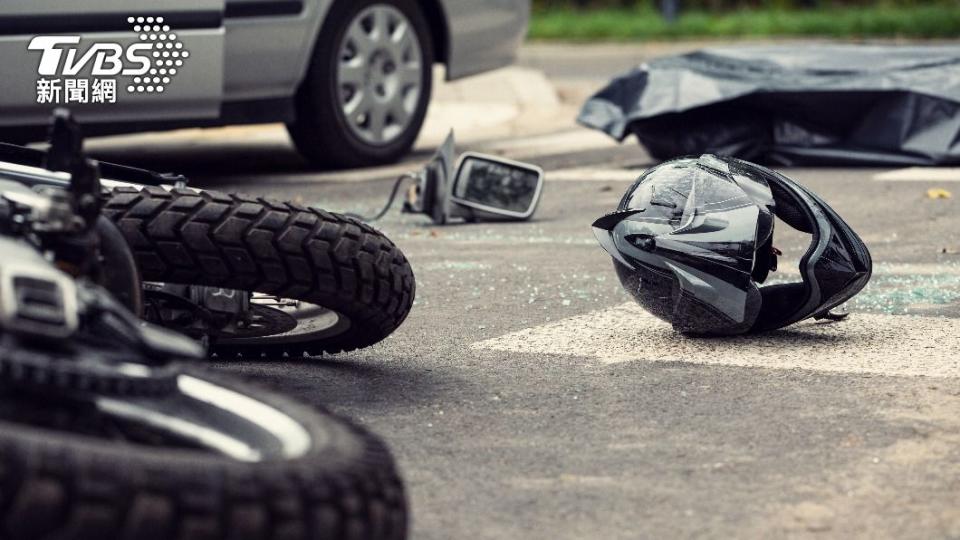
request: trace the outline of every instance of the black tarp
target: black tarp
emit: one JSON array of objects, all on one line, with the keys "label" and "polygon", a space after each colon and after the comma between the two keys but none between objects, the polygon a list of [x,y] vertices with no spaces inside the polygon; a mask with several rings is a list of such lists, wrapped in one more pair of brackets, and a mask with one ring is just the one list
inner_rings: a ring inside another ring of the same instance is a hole
[{"label": "black tarp", "polygon": [[960,46],[878,46],[799,44],[752,47],[711,48],[683,55],[656,59],[616,78],[584,104],[578,119],[581,124],[604,131],[620,141],[632,132],[657,159],[705,153],[731,155],[754,161],[788,165],[939,165],[960,163]]}]

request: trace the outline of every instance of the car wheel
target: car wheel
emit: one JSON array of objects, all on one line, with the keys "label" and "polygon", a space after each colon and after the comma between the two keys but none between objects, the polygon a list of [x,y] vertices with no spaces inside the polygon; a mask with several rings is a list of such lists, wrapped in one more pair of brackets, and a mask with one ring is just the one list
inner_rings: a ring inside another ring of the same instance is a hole
[{"label": "car wheel", "polygon": [[418,5],[410,0],[360,0],[335,3],[322,26],[309,71],[296,96],[296,119],[287,127],[298,150],[313,163],[330,167],[351,167],[377,165],[396,161],[412,147],[422,125],[430,98],[432,81],[433,47],[427,23]]}]

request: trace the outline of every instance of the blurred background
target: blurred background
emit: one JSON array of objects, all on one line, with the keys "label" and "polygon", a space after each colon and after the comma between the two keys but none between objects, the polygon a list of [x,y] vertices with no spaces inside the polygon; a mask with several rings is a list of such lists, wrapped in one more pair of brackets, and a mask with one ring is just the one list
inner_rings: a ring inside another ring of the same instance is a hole
[{"label": "blurred background", "polygon": [[901,38],[905,39],[950,38],[960,35],[960,2],[952,0],[581,0],[533,0],[534,13],[529,34],[531,40],[618,40],[759,37],[794,37],[811,36],[852,38]]}]

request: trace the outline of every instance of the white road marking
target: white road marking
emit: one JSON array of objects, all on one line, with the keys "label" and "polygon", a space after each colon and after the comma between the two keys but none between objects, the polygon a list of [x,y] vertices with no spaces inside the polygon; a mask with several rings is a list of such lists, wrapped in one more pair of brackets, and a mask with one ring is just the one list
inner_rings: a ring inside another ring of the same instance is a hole
[{"label": "white road marking", "polygon": [[854,313],[846,320],[838,323],[804,322],[780,331],[756,335],[721,338],[694,338],[675,333],[669,325],[655,318],[633,302],[519,331],[472,344],[473,349],[576,356],[607,364],[638,360],[783,369],[803,369],[830,372],[874,374],[903,376],[960,377],[960,320],[948,318],[901,316]]},{"label": "white road marking", "polygon": [[618,142],[605,134],[583,128],[540,135],[513,138],[509,138],[483,145],[479,145],[477,149],[484,152],[506,153],[510,155],[534,155],[557,154],[585,151],[619,146]]},{"label": "white road marking", "polygon": [[872,177],[875,181],[921,182],[960,182],[960,168],[950,167],[909,167],[876,174]]},{"label": "white road marking", "polygon": [[[391,177],[397,177],[408,172],[414,172],[422,166],[417,163],[402,164],[318,173],[314,172],[302,173],[278,174],[271,176],[271,183],[301,183],[305,182],[332,183],[366,182]],[[643,169],[601,169],[584,167],[545,171],[545,180],[550,181],[600,182],[632,182],[643,173]]]},{"label": "white road marking", "polygon": [[[526,156],[554,155],[574,151],[581,151],[617,145],[616,141],[603,134],[584,129],[536,136],[504,139],[490,144],[472,145],[462,145],[457,152],[461,152],[468,148],[476,151],[522,159]],[[271,183],[299,183],[310,182],[325,183],[365,182],[391,177],[398,177],[404,173],[418,171],[426,162],[411,162],[381,166],[319,173],[315,172],[278,174],[271,176]],[[553,171],[548,170],[545,174],[546,180],[589,181],[633,181],[641,174],[643,170],[606,169],[588,168],[573,168]]]},{"label": "white road marking", "polygon": [[545,180],[550,181],[600,182],[622,181],[627,182],[631,182],[635,180],[643,173],[643,169],[603,169],[582,167],[584,168],[572,168],[549,171],[545,171]]},{"label": "white road marking", "polygon": [[[873,265],[873,276],[901,276],[905,277],[922,276],[931,276],[960,275],[960,264],[952,263],[898,263],[878,262]],[[785,265],[780,267],[770,275],[771,280],[784,275],[799,276],[800,272],[798,266]]]}]

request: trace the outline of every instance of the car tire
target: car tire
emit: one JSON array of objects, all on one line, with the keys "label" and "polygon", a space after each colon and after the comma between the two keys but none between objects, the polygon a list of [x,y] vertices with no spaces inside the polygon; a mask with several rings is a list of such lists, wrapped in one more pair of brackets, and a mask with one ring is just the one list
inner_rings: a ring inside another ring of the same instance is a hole
[{"label": "car tire", "polygon": [[[334,2],[321,28],[308,72],[295,97],[295,120],[286,126],[299,152],[313,164],[330,168],[369,166],[395,162],[410,150],[424,121],[431,94],[434,53],[430,30],[425,17],[417,3],[411,0],[354,0]],[[386,21],[386,34],[379,29],[380,21]]]}]

